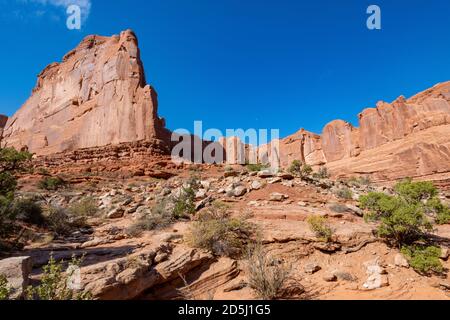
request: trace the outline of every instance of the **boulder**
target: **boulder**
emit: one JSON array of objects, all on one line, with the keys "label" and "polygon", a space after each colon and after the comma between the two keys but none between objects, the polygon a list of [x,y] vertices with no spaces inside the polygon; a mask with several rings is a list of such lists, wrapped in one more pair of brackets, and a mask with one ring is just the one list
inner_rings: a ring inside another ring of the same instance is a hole
[{"label": "boulder", "polygon": [[29,284],[29,276],[31,273],[33,265],[31,257],[15,257],[2,260],[0,260],[0,275],[5,276],[8,282],[8,285],[11,290],[10,299],[21,299],[23,296],[25,291]]}]

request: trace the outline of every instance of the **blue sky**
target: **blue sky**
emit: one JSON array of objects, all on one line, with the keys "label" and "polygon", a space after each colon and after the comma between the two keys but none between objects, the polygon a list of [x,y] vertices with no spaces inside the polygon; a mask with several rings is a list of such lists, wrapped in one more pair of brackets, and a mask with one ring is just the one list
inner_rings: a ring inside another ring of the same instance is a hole
[{"label": "blue sky", "polygon": [[[279,128],[283,137],[301,128],[320,133],[325,124],[334,119],[344,119],[357,125],[357,115],[363,108],[375,106],[378,100],[392,101],[399,95],[410,96],[439,82],[450,80],[449,54],[450,50],[450,0],[372,0],[318,0],[312,1],[290,0],[113,0],[0,0],[0,29],[2,33],[0,56],[0,112],[11,116],[28,97],[36,81],[36,75],[49,63],[60,60],[65,53],[74,47],[88,34],[112,35],[129,28],[133,29],[139,37],[142,57],[146,70],[147,81],[158,90],[160,106],[159,114],[166,118],[169,129],[185,128],[192,130],[194,120],[202,120],[206,128]],[[81,31],[71,31],[66,28],[65,6],[74,2],[82,3],[84,19]],[[369,31],[366,27],[366,8],[372,4],[380,5],[382,12],[382,30]]]}]

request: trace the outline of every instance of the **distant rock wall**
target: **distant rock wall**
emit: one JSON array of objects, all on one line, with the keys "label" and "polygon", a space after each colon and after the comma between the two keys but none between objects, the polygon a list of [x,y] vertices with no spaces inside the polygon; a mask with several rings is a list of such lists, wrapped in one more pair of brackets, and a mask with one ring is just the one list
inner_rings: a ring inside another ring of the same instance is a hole
[{"label": "distant rock wall", "polygon": [[11,146],[18,148],[25,148],[38,155],[44,155],[80,149],[153,139],[168,140],[168,133],[165,129],[165,121],[157,116],[157,95],[154,89],[146,83],[138,46],[138,41],[134,33],[129,30],[113,37],[88,36],[76,48],[65,55],[62,62],[50,64],[39,74],[36,86],[31,96],[15,115],[8,120],[4,132],[5,141]]}]

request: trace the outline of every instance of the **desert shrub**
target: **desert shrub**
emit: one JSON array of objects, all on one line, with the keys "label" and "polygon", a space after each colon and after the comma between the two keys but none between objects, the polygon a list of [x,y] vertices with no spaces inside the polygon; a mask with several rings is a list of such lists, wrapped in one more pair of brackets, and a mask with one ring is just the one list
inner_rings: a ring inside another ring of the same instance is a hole
[{"label": "desert shrub", "polygon": [[440,260],[441,250],[439,247],[429,246],[411,246],[402,248],[401,252],[406,256],[409,261],[410,266],[417,272],[424,275],[429,275],[432,273],[441,274],[444,270]]},{"label": "desert shrub", "polygon": [[349,188],[345,187],[338,189],[335,194],[336,194],[337,197],[345,200],[349,200],[353,199],[353,193]]},{"label": "desert shrub", "polygon": [[180,192],[178,196],[173,197],[173,204],[174,204],[172,213],[175,218],[178,219],[190,217],[192,215],[196,213],[195,198],[196,192],[199,190],[200,186],[199,180],[197,176],[192,175],[184,185]]},{"label": "desert shrub", "polygon": [[414,182],[413,183],[411,179],[407,179],[395,185],[394,189],[397,194],[408,203],[414,204],[424,200],[428,200],[433,198],[437,196],[438,192],[436,188],[432,182]]},{"label": "desert shrub", "polygon": [[257,164],[247,164],[246,167],[249,172],[258,172],[268,168],[268,165],[264,165],[264,164],[259,163]]},{"label": "desert shrub", "polygon": [[328,169],[326,167],[322,166],[321,166],[318,171],[318,172],[314,174],[314,176],[320,179],[326,179],[330,177],[329,172],[328,174]]},{"label": "desert shrub", "polygon": [[17,181],[15,177],[9,172],[3,172],[1,173],[0,174],[0,196],[11,197],[12,197],[17,187]]},{"label": "desert shrub", "polygon": [[371,177],[367,175],[367,176],[352,177],[346,181],[351,186],[358,186],[356,187],[363,186],[370,186],[372,183]]},{"label": "desert shrub", "polygon": [[49,191],[55,191],[66,185],[66,182],[60,177],[45,177],[39,181],[38,186],[41,189]]},{"label": "desert shrub", "polygon": [[379,235],[389,240],[394,244],[398,245],[405,244],[409,244],[423,237],[427,231],[432,231],[432,226],[426,217],[423,211],[423,208],[417,205],[413,205],[405,204],[393,210],[391,214],[381,218],[381,224],[378,229]]},{"label": "desert shrub", "polygon": [[426,202],[425,209],[427,214],[435,216],[435,220],[437,224],[441,225],[450,223],[450,209],[447,205],[443,204],[439,198],[435,197]]},{"label": "desert shrub", "polygon": [[2,172],[9,171],[10,172],[24,169],[23,168],[23,164],[27,161],[31,160],[32,155],[25,151],[18,151],[13,148],[0,148],[0,168]]},{"label": "desert shrub", "polygon": [[283,296],[283,292],[289,279],[291,271],[291,267],[281,264],[264,250],[263,245],[257,244],[248,248],[247,257],[247,264],[248,284],[256,293],[258,298],[265,300],[274,300]]},{"label": "desert shrub", "polygon": [[88,197],[81,200],[70,205],[68,209],[69,213],[74,216],[79,217],[93,217],[98,211],[98,207],[96,202],[92,197]]},{"label": "desert shrub", "polygon": [[143,232],[158,229],[164,228],[168,226],[174,222],[174,218],[168,207],[167,201],[161,201],[154,206],[149,214],[140,219],[127,229],[127,234],[134,236],[140,236]]},{"label": "desert shrub", "polygon": [[82,262],[82,259],[76,259],[74,256],[69,263],[69,267],[64,271],[64,261],[58,262],[51,256],[48,264],[43,267],[43,273],[39,285],[35,287],[28,287],[26,293],[27,300],[44,300],[48,301],[53,300],[87,300],[91,299],[90,293],[76,292],[68,286],[72,276],[74,275],[76,268],[79,268]]},{"label": "desert shrub", "polygon": [[317,216],[310,216],[307,221],[311,230],[315,233],[316,237],[320,239],[321,241],[330,242],[332,241],[333,231],[329,226],[325,217]]},{"label": "desert shrub", "polygon": [[304,177],[306,177],[312,174],[313,172],[313,170],[311,166],[307,164],[303,165],[303,166],[301,170],[301,175]]},{"label": "desert shrub", "polygon": [[60,235],[67,235],[73,230],[74,226],[71,218],[69,214],[67,209],[60,207],[55,207],[51,206],[46,209],[46,216],[47,224],[50,229],[56,233]]},{"label": "desert shrub", "polygon": [[427,232],[432,231],[432,225],[425,214],[433,210],[445,215],[445,211],[439,199],[436,198],[437,191],[432,183],[423,182],[413,183],[410,179],[399,183],[394,188],[396,195],[391,196],[386,194],[373,192],[360,198],[360,204],[362,208],[368,211],[366,218],[375,221],[380,221],[381,223],[378,229],[379,235],[385,238],[393,244],[398,246],[409,245],[420,239],[425,237]]},{"label": "desert shrub", "polygon": [[40,205],[33,199],[26,198],[24,199],[17,199],[12,202],[11,211],[11,215],[14,219],[32,224],[39,225],[43,225],[45,222],[45,218],[43,215],[43,211]]},{"label": "desert shrub", "polygon": [[8,282],[5,276],[4,275],[0,275],[0,301],[8,300],[10,295],[10,290]]},{"label": "desert shrub", "polygon": [[294,160],[291,164],[289,168],[288,167],[288,172],[294,175],[301,175],[302,171],[302,162],[298,160]]},{"label": "desert shrub", "polygon": [[226,206],[219,202],[215,202],[210,208],[199,214],[196,221],[194,221],[187,236],[187,241],[191,246],[208,250],[214,254],[220,256],[236,256],[240,254],[245,243],[252,233],[253,229],[252,225],[243,219],[230,217]]}]

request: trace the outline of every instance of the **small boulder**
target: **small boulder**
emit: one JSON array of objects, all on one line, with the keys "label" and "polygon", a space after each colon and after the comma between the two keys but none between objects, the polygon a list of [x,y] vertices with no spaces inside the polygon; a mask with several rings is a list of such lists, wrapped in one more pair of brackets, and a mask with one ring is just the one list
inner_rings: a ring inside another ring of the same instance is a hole
[{"label": "small boulder", "polygon": [[254,190],[260,190],[262,187],[262,183],[260,181],[256,180],[252,182],[251,185],[251,189]]},{"label": "small boulder", "polygon": [[23,297],[25,291],[29,284],[29,276],[32,270],[32,261],[30,257],[15,257],[2,260],[0,260],[0,274],[6,277],[8,284],[8,286],[11,290],[10,298],[15,300],[20,299]]},{"label": "small boulder", "polygon": [[305,267],[304,269],[305,273],[309,274],[313,274],[321,270],[321,267],[316,263],[308,263]]},{"label": "small boulder", "polygon": [[246,188],[242,186],[239,186],[234,189],[234,196],[236,197],[240,197],[246,194],[247,193],[247,189]]},{"label": "small boulder", "polygon": [[279,193],[272,193],[270,196],[270,201],[279,202],[283,201],[284,200],[289,198],[289,196]]},{"label": "small boulder", "polygon": [[407,260],[403,255],[399,253],[399,254],[396,255],[394,259],[394,264],[399,267],[408,268],[409,268],[409,264]]},{"label": "small boulder", "polygon": [[107,217],[109,219],[118,219],[123,217],[124,215],[124,210],[121,208],[114,208],[108,212]]},{"label": "small boulder", "polygon": [[261,170],[263,171],[258,172],[258,177],[263,178],[270,178],[274,176],[274,174],[270,171],[272,170]]}]

